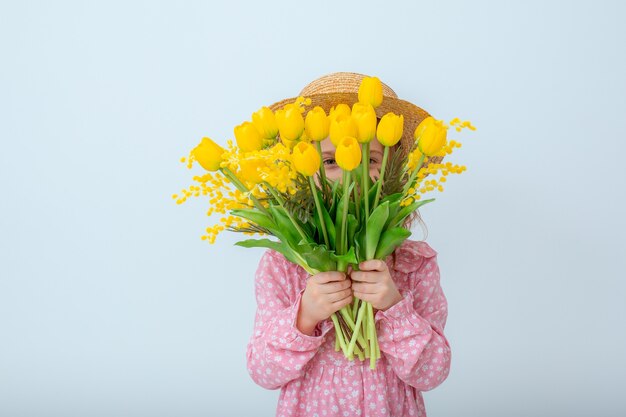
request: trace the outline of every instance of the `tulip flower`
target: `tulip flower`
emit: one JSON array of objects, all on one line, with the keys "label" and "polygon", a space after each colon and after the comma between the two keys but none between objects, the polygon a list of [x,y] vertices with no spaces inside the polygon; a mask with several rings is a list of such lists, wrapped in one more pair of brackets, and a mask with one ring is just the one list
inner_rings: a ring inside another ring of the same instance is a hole
[{"label": "tulip flower", "polygon": [[382,117],[378,125],[376,135],[379,142],[384,146],[393,146],[401,139],[403,132],[403,124],[404,120],[403,115],[397,115],[391,112],[389,112]]},{"label": "tulip flower", "polygon": [[377,119],[375,111],[371,104],[358,102],[353,104],[351,116],[355,120],[358,130],[356,138],[360,143],[370,142],[374,137],[376,133],[376,129]]},{"label": "tulip flower", "polygon": [[255,151],[261,149],[263,145],[263,138],[252,122],[246,121],[239,125],[234,128],[234,132],[238,146],[242,151],[247,152]]},{"label": "tulip flower", "polygon": [[382,102],[383,98],[382,87],[382,83],[378,77],[364,77],[361,82],[358,92],[358,98],[359,102],[364,103],[371,104],[375,108],[379,106]]},{"label": "tulip flower", "polygon": [[310,143],[304,142],[298,142],[294,147],[292,156],[295,169],[303,175],[308,177],[313,175],[319,168],[321,161],[321,157],[317,151]]},{"label": "tulip flower", "polygon": [[351,115],[351,110],[350,106],[344,103],[342,103],[332,107],[331,108],[329,112],[329,116],[328,116],[331,123],[334,120],[339,116],[341,115],[345,115],[347,116]]},{"label": "tulip flower", "polygon": [[208,137],[203,137],[200,144],[195,147],[192,152],[194,158],[202,167],[208,171],[217,171],[220,167],[222,160],[222,155],[225,151],[225,150]]},{"label": "tulip flower", "polygon": [[345,171],[351,171],[360,165],[361,159],[361,149],[355,137],[346,136],[338,142],[335,154],[335,159],[338,165]]},{"label": "tulip flower", "polygon": [[265,139],[274,139],[278,132],[278,128],[275,116],[271,109],[267,106],[263,106],[260,110],[252,114],[252,122],[261,135]]},{"label": "tulip flower", "polygon": [[355,137],[355,139],[358,134],[358,127],[355,121],[352,117],[353,116],[341,114],[331,121],[329,131],[330,139],[334,146],[338,146],[339,141],[346,137],[346,136]]},{"label": "tulip flower", "polygon": [[321,224],[322,234],[323,234],[326,247],[329,248],[329,240],[322,210],[322,203],[320,200],[315,183],[312,177],[319,168],[321,164],[321,159],[320,154],[310,143],[304,142],[299,142],[293,149],[292,160],[296,170],[308,178],[309,184],[315,203],[319,218],[322,219]]},{"label": "tulip flower", "polygon": [[284,106],[283,109],[277,110],[275,114],[276,120],[281,138],[287,141],[294,141],[300,138],[304,129],[304,120],[299,106],[293,103]]},{"label": "tulip flower", "polygon": [[307,113],[305,120],[305,131],[308,137],[313,141],[321,141],[328,138],[330,121],[323,108],[318,105]]},{"label": "tulip flower", "polygon": [[436,154],[445,146],[447,138],[447,126],[443,125],[443,121],[435,119],[431,116],[426,118],[419,124],[414,133],[414,137],[417,142],[419,150],[426,156],[432,156]]}]

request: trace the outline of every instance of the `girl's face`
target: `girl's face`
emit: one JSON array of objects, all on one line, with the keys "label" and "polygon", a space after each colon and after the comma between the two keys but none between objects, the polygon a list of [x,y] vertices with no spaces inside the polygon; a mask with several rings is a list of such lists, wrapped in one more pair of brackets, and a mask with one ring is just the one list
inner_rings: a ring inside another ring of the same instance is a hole
[{"label": "girl's face", "polygon": [[[324,165],[325,173],[328,179],[333,181],[342,180],[342,169],[335,163],[335,147],[328,136],[327,138],[321,142],[322,158],[322,162]],[[370,177],[377,179],[379,175],[382,162],[383,152],[383,147],[375,137],[370,143],[370,160],[369,164],[370,172]],[[356,169],[361,169],[357,167]]]}]

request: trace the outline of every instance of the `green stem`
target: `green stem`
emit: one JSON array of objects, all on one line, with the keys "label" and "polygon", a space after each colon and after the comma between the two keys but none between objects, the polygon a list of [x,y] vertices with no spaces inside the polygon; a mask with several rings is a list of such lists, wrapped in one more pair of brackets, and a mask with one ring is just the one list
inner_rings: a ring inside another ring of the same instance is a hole
[{"label": "green stem", "polygon": [[355,328],[348,346],[348,355],[352,355],[359,332],[363,318],[364,312],[367,308],[366,303],[363,303],[360,307],[358,312],[357,319],[355,324]]},{"label": "green stem", "polygon": [[[354,189],[355,204],[356,214],[357,221],[360,222],[360,200],[359,196],[358,187],[355,186]],[[351,171],[352,181],[357,184],[356,172],[355,171]]]},{"label": "green stem", "polygon": [[308,177],[311,190],[314,197],[315,203],[320,221],[321,226],[326,247],[330,250],[330,248],[328,236],[325,223],[325,218],[324,218],[317,190],[312,176]]},{"label": "green stem", "polygon": [[[339,239],[340,246],[337,252],[341,255],[346,254],[348,250],[347,243],[347,229],[346,227],[348,210],[349,206],[349,181],[350,175],[349,171],[344,170],[342,179],[344,192],[343,191],[342,199],[344,199],[344,203],[341,224],[340,230]],[[339,260],[337,263],[337,270],[341,272],[347,272],[347,263],[343,260]]]},{"label": "green stem", "polygon": [[406,195],[408,190],[413,186],[413,182],[415,179],[419,170],[421,169],[425,156],[423,153],[418,162],[417,166],[412,172],[409,179],[403,188],[403,194]]},{"label": "green stem", "polygon": [[[349,328],[352,333],[353,338],[355,333],[357,334],[356,339],[362,344],[360,345],[366,346],[367,342],[364,336],[359,332],[356,324],[353,320],[353,317],[351,313],[351,308],[348,306],[343,306],[339,311]],[[351,360],[353,356],[352,352],[349,356],[346,351],[346,356]],[[345,340],[346,344],[346,348],[349,341]]]},{"label": "green stem", "polygon": [[235,186],[240,192],[247,193],[249,197],[253,202],[257,208],[266,215],[271,218],[272,218],[270,214],[267,210],[258,200],[252,193],[236,176],[229,168],[225,167],[224,168],[220,168],[220,170]]},{"label": "green stem", "polygon": [[369,329],[368,335],[369,333],[370,349],[370,368],[375,370],[377,357],[376,353],[377,351],[376,348],[377,340],[375,329],[375,323],[372,304],[368,302],[367,304],[369,320],[368,321]]},{"label": "green stem", "polygon": [[316,146],[318,151],[320,155],[320,160],[321,160],[319,169],[321,181],[321,188],[324,194],[326,194],[326,189],[328,186],[326,178],[325,170],[322,152],[321,146],[321,142],[320,141],[316,141]]},{"label": "green stem", "polygon": [[336,313],[331,314],[331,318],[333,322],[335,327],[336,337],[339,341],[340,346],[345,356],[346,355],[347,357],[347,348],[346,343],[344,339],[343,332],[337,318]]},{"label": "green stem", "polygon": [[385,170],[388,158],[389,148],[388,146],[385,146],[380,174],[378,182],[378,185],[375,198],[374,203],[372,207],[372,211],[375,210],[378,204],[382,188],[382,184],[384,179]]},{"label": "green stem", "polygon": [[309,237],[305,233],[289,211],[284,206],[282,198],[278,195],[274,189],[267,182],[263,182],[274,197],[277,201],[285,213],[289,218],[294,226],[297,230],[302,238],[307,242],[309,242]]},{"label": "green stem", "polygon": [[362,196],[363,194],[365,208],[364,213],[364,221],[366,224],[369,217],[369,142],[367,142],[362,144],[362,165],[361,163],[362,171]]}]

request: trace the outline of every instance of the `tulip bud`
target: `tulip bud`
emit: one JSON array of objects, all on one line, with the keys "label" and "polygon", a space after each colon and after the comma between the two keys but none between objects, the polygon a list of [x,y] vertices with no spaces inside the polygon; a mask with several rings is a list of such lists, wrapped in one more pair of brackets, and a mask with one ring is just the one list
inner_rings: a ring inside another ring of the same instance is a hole
[{"label": "tulip bud", "polygon": [[242,151],[246,152],[260,150],[263,145],[263,139],[259,132],[253,124],[252,122],[246,121],[239,125],[234,128],[234,132],[238,146]]},{"label": "tulip bud", "polygon": [[284,106],[283,109],[277,110],[275,114],[276,120],[281,138],[287,141],[293,141],[298,139],[301,135],[304,129],[304,120],[299,106],[292,103]]},{"label": "tulip bud", "polygon": [[307,113],[305,120],[305,131],[309,139],[315,141],[321,141],[327,138],[329,134],[329,128],[330,122],[323,108],[319,106],[316,106]]},{"label": "tulip bud", "polygon": [[358,133],[358,128],[352,116],[343,114],[336,117],[330,124],[329,133],[330,139],[333,144],[336,147],[340,140],[347,136],[356,137]]},{"label": "tulip bud", "polygon": [[215,171],[219,169],[222,161],[222,154],[226,151],[221,147],[208,137],[203,137],[200,144],[195,147],[192,152],[194,158],[202,167],[208,171]]},{"label": "tulip bud", "polygon": [[378,124],[377,131],[377,140],[384,146],[393,146],[401,139],[403,132],[403,124],[404,120],[403,115],[397,115],[391,112],[389,112],[383,116]]},{"label": "tulip bud", "polygon": [[328,116],[331,123],[334,120],[339,116],[342,115],[350,116],[351,112],[351,110],[350,106],[344,103],[341,103],[336,106],[331,107],[331,108],[329,112],[329,116]]},{"label": "tulip bud", "polygon": [[374,108],[379,106],[382,102],[383,98],[382,87],[382,83],[378,77],[364,77],[361,82],[358,92],[358,98],[359,102],[371,104]]},{"label": "tulip bud", "polygon": [[306,176],[311,176],[319,169],[321,161],[321,157],[315,148],[310,143],[304,142],[298,142],[293,149],[292,159],[296,170]]},{"label": "tulip bud", "polygon": [[252,114],[252,121],[254,125],[264,139],[275,139],[278,132],[278,128],[274,114],[270,108],[264,105],[260,110]]},{"label": "tulip bud", "polygon": [[445,146],[447,139],[447,126],[443,125],[443,121],[434,119],[432,116],[426,118],[419,124],[414,133],[414,137],[417,142],[419,150],[426,156],[432,156],[436,154]]},{"label": "tulip bud", "polygon": [[355,137],[345,136],[339,143],[336,149],[335,156],[336,163],[345,171],[351,171],[358,167],[361,161],[361,148]]},{"label": "tulip bud", "polygon": [[358,133],[357,131],[356,139],[361,143],[368,143],[373,139],[376,133],[376,129],[377,117],[374,109],[371,104],[358,102],[353,104],[351,115],[357,126]]}]

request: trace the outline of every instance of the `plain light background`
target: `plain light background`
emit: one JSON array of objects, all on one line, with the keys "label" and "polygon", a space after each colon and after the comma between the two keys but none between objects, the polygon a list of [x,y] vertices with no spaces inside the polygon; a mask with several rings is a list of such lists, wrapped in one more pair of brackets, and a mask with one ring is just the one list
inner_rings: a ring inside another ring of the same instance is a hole
[{"label": "plain light background", "polygon": [[[449,134],[464,144],[448,160],[467,165],[466,173],[450,177],[444,192],[420,211],[428,227],[427,241],[437,252],[449,313],[446,331],[452,350],[452,369],[445,383],[424,395],[428,416],[625,416],[623,380],[626,375],[624,202],[626,105],[624,3],[616,1],[438,2],[204,2],[2,2],[0,9],[0,208],[0,415],[10,417],[87,416],[274,416],[278,393],[256,386],[246,371],[246,345],[251,335],[255,309],[253,276],[262,251],[232,246],[243,235],[221,234],[213,247],[199,238],[216,219],[205,216],[208,200],[196,197],[179,206],[170,197],[192,184],[199,167],[189,170],[179,160],[206,135],[225,145],[234,127],[263,105],[296,95],[307,82],[333,71],[351,71],[378,76],[404,99],[414,102],[438,118],[471,120],[478,130]],[[416,226],[413,239],[424,238]]]}]

